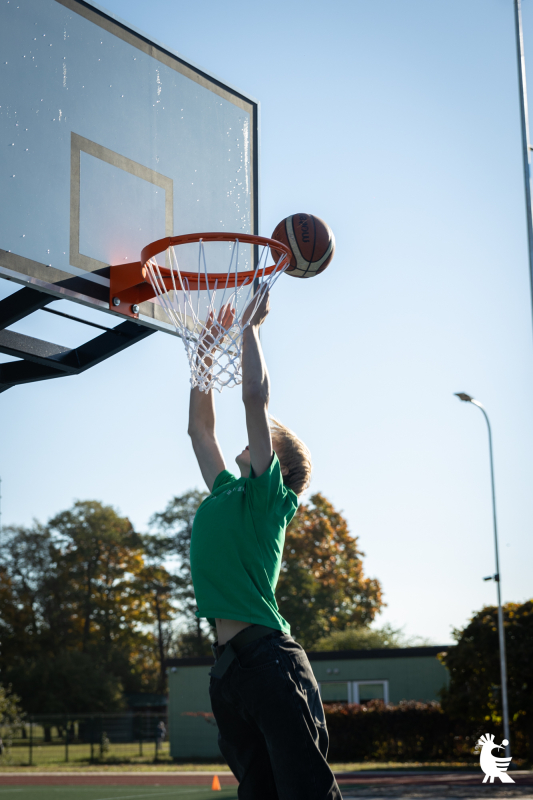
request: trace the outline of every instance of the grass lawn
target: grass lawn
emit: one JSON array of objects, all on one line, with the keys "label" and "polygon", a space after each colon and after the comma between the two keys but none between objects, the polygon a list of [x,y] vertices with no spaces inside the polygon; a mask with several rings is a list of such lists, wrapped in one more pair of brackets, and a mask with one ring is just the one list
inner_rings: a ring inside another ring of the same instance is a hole
[{"label": "grass lawn", "polygon": [[[31,754],[32,764],[43,768],[53,765],[61,769],[60,765],[77,764],[89,764],[92,757],[93,763],[144,764],[153,764],[156,756],[155,742],[129,743],[109,743],[107,751],[103,755],[98,744],[92,745],[85,743],[73,743],[66,745],[56,740],[48,743],[41,740],[34,742],[30,754],[29,741],[18,740],[4,755],[0,760],[0,764],[11,764],[11,766],[28,766]],[[165,742],[157,749],[157,759],[162,764],[173,764],[170,754],[169,743]]]},{"label": "grass lawn", "polygon": [[210,800],[214,798],[223,798],[227,800],[237,800],[237,787],[223,787],[221,791],[215,793],[208,787],[145,787],[92,786],[88,787],[78,786],[57,786],[29,787],[25,786],[7,787],[0,787],[0,798],[7,800],[70,800],[75,796],[77,800],[136,800],[136,798],[165,798],[169,800]]},{"label": "grass lawn", "polygon": [[157,772],[174,772],[185,771],[223,773],[230,773],[229,767],[225,764],[217,762],[203,763],[175,763],[171,761],[152,763],[127,762],[123,763],[105,762],[96,762],[92,764],[88,762],[76,762],[38,763],[31,766],[14,763],[0,759],[0,774],[7,772],[14,772],[28,774],[36,772],[41,773],[52,772],[69,773],[73,772],[80,773],[105,772],[140,772],[144,773]]}]

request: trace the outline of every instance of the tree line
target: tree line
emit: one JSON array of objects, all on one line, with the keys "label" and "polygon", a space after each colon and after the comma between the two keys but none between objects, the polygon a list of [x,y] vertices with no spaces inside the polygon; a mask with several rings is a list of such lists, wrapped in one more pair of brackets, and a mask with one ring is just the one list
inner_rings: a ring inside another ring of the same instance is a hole
[{"label": "tree line", "polygon": [[[79,501],[44,524],[36,522],[31,527],[13,526],[3,528],[0,556],[0,683],[13,687],[27,713],[50,713],[114,711],[124,707],[126,694],[166,691],[165,658],[210,655],[211,631],[205,620],[198,620],[189,564],[190,538],[195,512],[207,493],[191,490],[171,499],[164,510],[151,516],[148,532],[136,532],[128,518],[98,501]],[[277,594],[281,614],[290,622],[294,636],[306,649],[323,646],[330,636],[352,630],[359,636],[380,637],[367,629],[384,604],[379,580],[366,577],[357,538],[351,535],[346,521],[326,498],[316,493],[308,503],[302,503],[288,528]],[[393,646],[395,632],[383,632],[382,641]]]}]

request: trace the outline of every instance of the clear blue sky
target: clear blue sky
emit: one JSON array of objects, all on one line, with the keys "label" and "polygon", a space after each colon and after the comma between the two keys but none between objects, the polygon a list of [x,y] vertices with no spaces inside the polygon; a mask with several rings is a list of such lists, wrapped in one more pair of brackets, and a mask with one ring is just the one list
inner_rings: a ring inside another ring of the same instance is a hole
[{"label": "clear blue sky", "polygon": [[[104,7],[261,102],[261,234],[266,235],[289,213],[307,210],[326,219],[335,232],[338,252],[330,268],[314,281],[279,280],[263,336],[272,382],[271,410],[306,440],[316,463],[311,491],[320,491],[343,511],[365,554],[365,572],[380,579],[388,606],[380,618],[441,643],[476,610],[495,601],[495,586],[481,579],[494,571],[487,434],[480,411],[455,399],[453,392],[468,391],[485,404],[493,424],[504,599],[521,602],[532,597],[533,535],[533,334],[528,270],[512,0],[369,0],[249,3],[239,1],[107,0]],[[34,516],[43,521],[78,498],[101,499],[128,515],[139,529],[176,494],[202,484],[186,434],[188,375],[180,341],[159,334],[83,375],[13,389],[0,396],[3,424],[1,458],[3,524],[29,524]],[[218,402],[220,439],[229,463],[246,440],[239,390],[226,391]],[[526,59],[533,87],[533,0],[524,0]],[[60,329],[47,317],[46,338],[69,345]],[[150,424],[153,408],[165,412],[158,430]]]}]

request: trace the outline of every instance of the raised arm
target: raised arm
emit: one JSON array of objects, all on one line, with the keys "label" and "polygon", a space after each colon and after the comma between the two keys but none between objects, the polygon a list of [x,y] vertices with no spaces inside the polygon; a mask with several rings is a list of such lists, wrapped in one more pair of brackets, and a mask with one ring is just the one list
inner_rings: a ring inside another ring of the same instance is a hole
[{"label": "raised arm", "polygon": [[225,469],[225,462],[215,433],[215,410],[213,392],[203,393],[196,387],[191,390],[190,399],[188,432],[190,436],[195,454],[204,480],[210,492],[217,475]]},{"label": "raised arm", "polygon": [[[191,390],[190,399],[188,432],[191,438],[193,448],[205,482],[210,492],[219,473],[225,469],[225,462],[215,433],[215,422],[216,418],[213,391],[203,393],[196,387]],[[203,358],[207,367],[211,368],[211,358],[206,355],[213,340],[213,332],[216,333],[217,325],[214,315],[210,314],[206,322],[203,334],[204,353]],[[227,328],[235,314],[227,304],[220,310],[219,319]]]},{"label": "raised arm", "polygon": [[272,442],[269,422],[268,409],[270,384],[268,373],[259,337],[259,328],[264,321],[269,311],[269,293],[265,292],[257,309],[243,335],[242,365],[243,379],[243,400],[245,407],[247,429],[251,463],[256,477],[264,473],[270,465],[273,454]]}]

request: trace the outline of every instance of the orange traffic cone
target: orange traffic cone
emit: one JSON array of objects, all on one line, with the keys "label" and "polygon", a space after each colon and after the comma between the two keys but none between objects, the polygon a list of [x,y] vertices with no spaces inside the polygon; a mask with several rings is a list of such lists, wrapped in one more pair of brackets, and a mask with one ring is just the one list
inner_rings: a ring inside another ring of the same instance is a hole
[{"label": "orange traffic cone", "polygon": [[221,791],[221,787],[219,779],[217,775],[216,774],[213,778],[212,785],[212,790],[216,790]]}]

